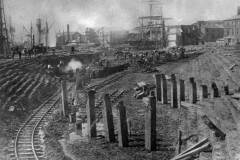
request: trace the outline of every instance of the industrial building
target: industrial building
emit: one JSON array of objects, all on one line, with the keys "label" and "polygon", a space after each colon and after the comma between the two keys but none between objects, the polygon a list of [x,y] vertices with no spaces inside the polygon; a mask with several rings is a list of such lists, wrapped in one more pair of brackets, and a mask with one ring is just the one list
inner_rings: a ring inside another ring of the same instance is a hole
[{"label": "industrial building", "polygon": [[240,42],[240,7],[238,7],[237,11],[237,15],[234,16],[228,19],[224,20],[224,37],[226,41],[227,44],[232,45],[230,44],[235,44]]},{"label": "industrial building", "polygon": [[224,36],[224,24],[223,26],[224,21],[218,20],[213,20],[211,21],[198,21],[195,23],[191,25],[185,25],[169,26],[167,31],[168,35],[168,47],[179,46],[193,45],[197,45],[201,43],[203,44],[209,42],[215,42],[219,39],[223,38]]},{"label": "industrial building", "polygon": [[200,36],[200,29],[193,25],[177,25],[175,26],[168,26],[168,32],[167,30],[168,35],[167,38],[168,43],[168,47],[182,46],[191,45],[198,45],[200,40],[199,38]]},{"label": "industrial building", "polygon": [[68,43],[74,43],[79,44],[77,43],[82,43],[86,42],[86,37],[82,34],[78,32],[70,32],[69,34],[69,38],[68,40],[68,36],[67,32],[59,32],[58,34],[57,32],[56,39],[56,47],[58,48],[60,47],[61,49],[61,46],[66,45]]},{"label": "industrial building", "polygon": [[211,20],[207,21],[198,21],[192,25],[196,26],[199,29],[201,34],[199,38],[202,43],[209,42],[215,42],[219,39],[224,37],[224,22],[221,20]]}]

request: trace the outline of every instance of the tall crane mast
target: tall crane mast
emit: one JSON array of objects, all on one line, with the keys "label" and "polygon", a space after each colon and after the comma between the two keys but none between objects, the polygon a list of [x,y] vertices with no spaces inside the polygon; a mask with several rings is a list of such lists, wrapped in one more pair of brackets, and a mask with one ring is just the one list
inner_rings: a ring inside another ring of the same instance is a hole
[{"label": "tall crane mast", "polygon": [[48,21],[46,19],[46,25],[44,30],[45,32],[45,44],[47,49],[49,46],[49,37],[50,31],[52,28],[54,24],[54,22],[49,25]]},{"label": "tall crane mast", "polygon": [[30,46],[28,47],[33,48],[34,44],[34,42],[33,35],[34,37],[33,32],[33,27],[31,22],[30,29],[29,31],[24,25],[23,28],[27,33],[27,37],[29,38],[30,42]]},{"label": "tall crane mast", "polygon": [[48,48],[49,44],[49,28],[47,20],[46,22],[46,32],[45,30],[46,33],[45,38],[46,48]]},{"label": "tall crane mast", "polygon": [[0,0],[0,54],[3,54],[5,58],[6,57],[10,54],[9,38],[8,37],[8,29],[6,25],[6,21],[4,7],[3,0]]},{"label": "tall crane mast", "polygon": [[32,49],[34,45],[33,40],[33,27],[31,22],[30,33],[30,37],[31,35],[30,39],[31,47]]},{"label": "tall crane mast", "polygon": [[[149,16],[145,16],[139,17],[139,25],[136,29],[140,30],[139,31],[139,36],[138,36],[144,45],[146,41],[147,42],[155,43],[155,47],[156,49],[166,47],[166,41],[167,43],[166,36],[166,32],[165,28],[166,26],[165,21],[168,20],[173,19],[171,18],[164,18],[163,15],[163,3],[160,1],[162,0],[143,0],[143,2],[147,3],[149,6]],[[157,12],[157,13],[154,12],[158,11]],[[160,8],[160,12],[159,10]]]},{"label": "tall crane mast", "polygon": [[42,35],[43,31],[42,26],[42,20],[43,19],[39,18],[38,17],[36,25],[37,29],[38,37],[38,44],[39,46],[42,42]]}]

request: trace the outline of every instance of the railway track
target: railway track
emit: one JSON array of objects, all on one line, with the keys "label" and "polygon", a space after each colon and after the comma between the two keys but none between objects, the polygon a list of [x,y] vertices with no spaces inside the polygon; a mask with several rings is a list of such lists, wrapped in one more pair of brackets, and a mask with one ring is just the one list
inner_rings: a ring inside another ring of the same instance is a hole
[{"label": "railway track", "polygon": [[[15,138],[14,145],[14,155],[10,156],[10,160],[45,160],[43,148],[42,148],[39,135],[39,132],[42,126],[51,115],[51,114],[54,110],[56,106],[56,105],[60,99],[59,92],[55,94],[47,100],[41,105],[38,108],[19,129]],[[111,83],[115,82],[124,76],[127,72],[126,71],[117,74],[97,84],[87,87],[87,90],[93,89],[98,90]],[[72,85],[71,88],[73,87]]]},{"label": "railway track", "polygon": [[[39,132],[43,123],[45,123],[47,119],[51,116],[51,114],[54,110],[56,105],[60,99],[60,98],[57,91],[57,93],[51,97],[40,106],[39,107],[28,119],[19,129],[15,138],[14,147],[14,155],[11,155],[10,158],[12,160],[41,160],[46,159],[44,156],[44,152],[40,141]],[[93,89],[98,90],[102,88],[107,85],[117,81],[118,80],[126,74],[126,72],[121,72],[97,84],[87,87],[87,90]]]},{"label": "railway track", "polygon": [[17,134],[15,140],[14,147],[14,151],[15,157],[11,159],[14,160],[41,160],[45,159],[44,156],[43,147],[42,149],[39,134],[39,132],[43,123],[45,123],[47,118],[49,118],[49,117],[55,108],[56,105],[60,98],[58,94],[55,94],[46,101],[37,109],[35,113],[31,115],[27,121],[22,125]]},{"label": "railway track", "polygon": [[86,90],[91,90],[93,89],[97,91],[98,90],[112,83],[117,81],[128,73],[128,71],[125,71],[115,74],[109,78],[97,84],[95,84],[86,88],[85,90],[88,91]]}]

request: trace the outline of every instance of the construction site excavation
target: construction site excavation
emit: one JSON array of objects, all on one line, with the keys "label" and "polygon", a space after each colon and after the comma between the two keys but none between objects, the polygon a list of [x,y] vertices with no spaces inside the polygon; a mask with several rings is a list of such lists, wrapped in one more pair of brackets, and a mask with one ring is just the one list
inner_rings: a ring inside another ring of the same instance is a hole
[{"label": "construction site excavation", "polygon": [[169,1],[161,0],[115,0],[95,1],[73,0],[69,1],[61,0],[43,1],[31,0],[24,0],[12,1],[0,0],[0,160],[240,160],[240,6],[239,2],[228,3],[223,0],[200,0]]}]

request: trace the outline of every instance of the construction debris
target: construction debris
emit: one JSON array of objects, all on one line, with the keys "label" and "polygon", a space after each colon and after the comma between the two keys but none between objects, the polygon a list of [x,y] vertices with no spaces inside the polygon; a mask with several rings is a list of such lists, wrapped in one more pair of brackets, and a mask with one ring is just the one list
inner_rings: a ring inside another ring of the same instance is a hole
[{"label": "construction debris", "polygon": [[210,142],[209,141],[208,138],[204,139],[191,147],[183,152],[179,154],[170,160],[179,160],[184,159],[188,157],[190,157],[194,155],[199,154],[199,153],[204,151],[210,148],[211,146]]},{"label": "construction debris", "polygon": [[236,64],[231,65],[229,68],[231,71],[235,70],[233,69],[239,65]]},{"label": "construction debris", "polygon": [[225,140],[226,134],[219,128],[218,128],[206,115],[202,117],[203,122],[209,127],[209,129],[213,130],[215,132],[215,136],[220,138],[221,140]]},{"label": "construction debris", "polygon": [[138,99],[141,99],[148,96],[150,93],[150,91],[154,89],[155,87],[156,89],[156,86],[152,84],[147,83],[142,81],[143,82],[138,82],[137,85],[138,86],[134,88],[135,92],[134,97]]}]

